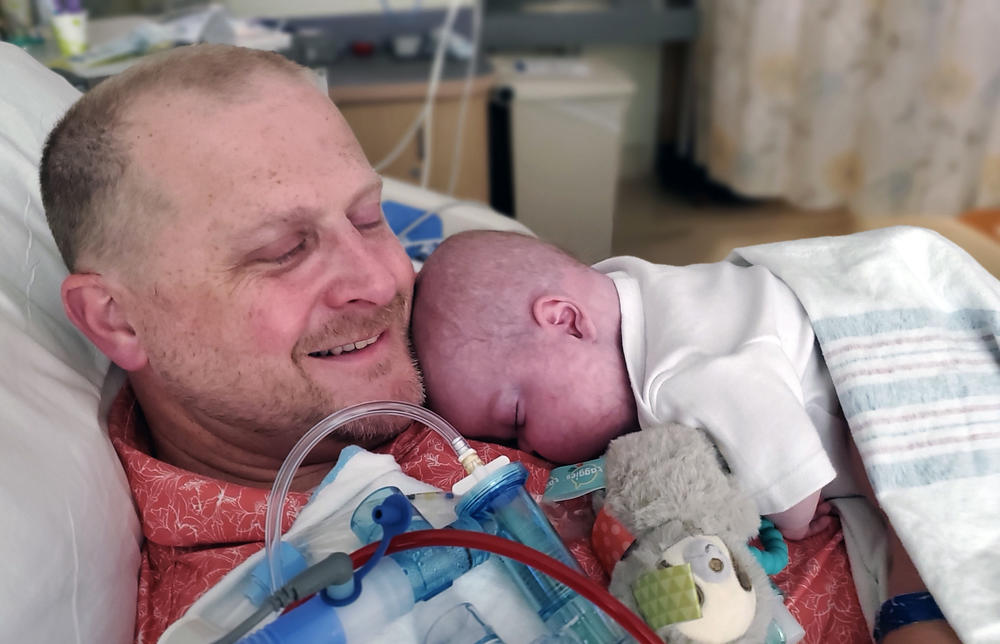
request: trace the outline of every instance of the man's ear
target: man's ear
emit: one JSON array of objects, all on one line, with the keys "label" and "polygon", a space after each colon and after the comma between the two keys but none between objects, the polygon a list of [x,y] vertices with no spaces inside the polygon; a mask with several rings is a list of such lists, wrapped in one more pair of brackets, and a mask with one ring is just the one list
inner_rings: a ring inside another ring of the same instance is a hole
[{"label": "man's ear", "polygon": [[593,341],[597,336],[597,329],[593,322],[580,305],[563,295],[557,295],[546,294],[537,297],[532,304],[532,314],[535,321],[541,327],[555,329],[577,338]]},{"label": "man's ear", "polygon": [[68,318],[91,342],[111,360],[126,371],[135,371],[145,366],[147,361],[145,352],[134,330],[127,320],[121,305],[116,299],[102,276],[97,274],[71,274],[64,279],[61,289],[63,305]]}]

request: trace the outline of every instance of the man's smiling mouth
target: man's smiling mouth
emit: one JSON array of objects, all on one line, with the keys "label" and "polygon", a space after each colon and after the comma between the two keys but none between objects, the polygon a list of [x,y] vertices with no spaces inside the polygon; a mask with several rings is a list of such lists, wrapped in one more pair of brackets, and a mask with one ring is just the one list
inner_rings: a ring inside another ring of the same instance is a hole
[{"label": "man's smiling mouth", "polygon": [[310,352],[308,355],[315,358],[320,358],[340,355],[344,353],[348,353],[362,349],[376,342],[381,337],[381,333],[369,338],[346,344],[322,351]]}]

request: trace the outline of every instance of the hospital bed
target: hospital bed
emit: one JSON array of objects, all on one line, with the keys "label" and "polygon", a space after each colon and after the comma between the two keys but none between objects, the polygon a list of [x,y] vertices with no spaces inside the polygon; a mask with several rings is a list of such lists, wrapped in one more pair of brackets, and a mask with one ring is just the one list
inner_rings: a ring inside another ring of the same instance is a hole
[{"label": "hospital bed", "polygon": [[[3,527],[0,537],[0,642],[97,642],[114,644],[132,641],[137,577],[142,537],[123,470],[106,436],[105,416],[123,376],[65,320],[58,290],[65,271],[44,219],[37,183],[37,165],[44,136],[64,110],[79,96],[76,90],[15,47],[0,42],[0,271],[0,515]],[[864,642],[868,633],[855,598],[839,530],[834,529],[791,547],[791,566],[777,578],[794,612],[807,629],[807,641]],[[481,206],[465,203],[387,179],[385,193],[387,217],[398,217],[401,237],[416,262],[442,237],[464,229],[491,228],[526,231],[522,225]],[[420,449],[390,451],[407,472],[435,484],[433,463],[423,461]],[[592,575],[601,576],[586,544],[575,544],[573,551]],[[527,456],[537,477],[544,475],[545,466]],[[431,438],[417,436],[411,446]]]}]

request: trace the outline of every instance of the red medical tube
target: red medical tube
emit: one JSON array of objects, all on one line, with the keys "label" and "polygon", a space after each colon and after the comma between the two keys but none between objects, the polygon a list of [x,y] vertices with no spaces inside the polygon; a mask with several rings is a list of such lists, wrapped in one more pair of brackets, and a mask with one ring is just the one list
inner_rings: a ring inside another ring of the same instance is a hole
[{"label": "red medical tube", "polygon": [[[572,589],[591,602],[620,624],[640,644],[662,644],[663,640],[643,620],[597,583],[559,561],[518,542],[489,534],[455,529],[421,530],[403,533],[393,538],[385,554],[431,546],[448,546],[478,549],[513,559],[544,573]],[[355,568],[365,564],[379,545],[375,542],[359,549],[350,555]]]}]

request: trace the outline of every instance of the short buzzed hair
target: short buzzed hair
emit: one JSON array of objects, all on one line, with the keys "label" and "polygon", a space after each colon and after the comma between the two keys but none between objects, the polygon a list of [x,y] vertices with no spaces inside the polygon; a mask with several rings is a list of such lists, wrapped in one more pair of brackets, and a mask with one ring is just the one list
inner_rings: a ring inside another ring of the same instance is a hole
[{"label": "short buzzed hair", "polygon": [[250,95],[252,91],[250,80],[256,75],[274,75],[312,83],[310,71],[277,53],[223,45],[204,44],[182,47],[153,55],[101,83],[80,98],[60,120],[48,136],[40,164],[41,193],[48,223],[65,264],[71,272],[89,268],[80,265],[81,257],[88,261],[114,260],[125,261],[139,238],[140,226],[147,231],[153,223],[152,217],[170,211],[169,195],[161,194],[135,167],[125,135],[131,123],[130,108],[139,98],[155,93],[193,91],[220,100],[231,100]]}]

